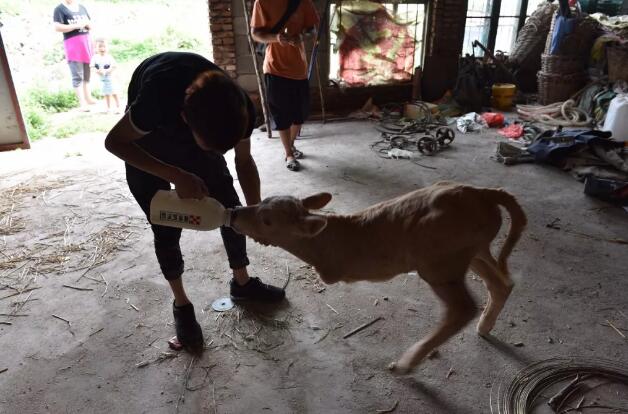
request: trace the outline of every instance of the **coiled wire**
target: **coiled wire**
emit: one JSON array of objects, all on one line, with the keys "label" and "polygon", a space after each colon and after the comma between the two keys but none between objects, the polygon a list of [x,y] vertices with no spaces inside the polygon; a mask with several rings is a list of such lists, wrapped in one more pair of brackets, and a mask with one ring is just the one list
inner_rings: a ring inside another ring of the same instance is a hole
[{"label": "coiled wire", "polygon": [[[493,386],[490,399],[491,414],[526,414],[531,413],[534,406],[538,405],[538,399],[542,397],[542,393],[550,387],[572,380],[578,375],[591,375],[595,377],[600,377],[615,383],[628,385],[628,365],[617,362],[599,358],[585,357],[567,357],[565,358],[554,358],[532,364],[517,373],[510,384],[499,383],[496,391]],[[621,408],[622,412],[628,412],[627,408]],[[560,410],[557,412],[567,412],[567,410]]]}]

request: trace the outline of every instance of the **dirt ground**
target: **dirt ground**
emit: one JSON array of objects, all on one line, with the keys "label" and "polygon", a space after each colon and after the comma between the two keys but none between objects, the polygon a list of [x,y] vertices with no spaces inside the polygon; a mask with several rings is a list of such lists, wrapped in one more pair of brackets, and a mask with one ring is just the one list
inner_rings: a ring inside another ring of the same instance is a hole
[{"label": "dirt ground", "polygon": [[[452,148],[420,162],[437,169],[427,169],[406,161],[382,160],[368,148],[378,135],[369,123],[308,124],[299,147],[307,154],[302,173],[292,173],[284,167],[278,141],[256,132],[252,148],[260,170],[263,195],[280,194],[306,195],[320,190],[334,193],[330,211],[349,212],[445,178],[482,186],[502,186],[516,195],[528,214],[529,226],[509,262],[517,284],[489,341],[476,336],[473,324],[442,347],[437,357],[425,361],[412,376],[398,378],[385,367],[438,322],[439,304],[426,284],[414,274],[401,275],[387,283],[324,286],[308,266],[283,251],[249,242],[252,274],[278,286],[285,283],[290,272],[287,303],[277,308],[237,308],[220,314],[210,309],[213,300],[228,295],[229,272],[219,232],[183,232],[182,245],[186,263],[185,281],[207,340],[208,350],[199,358],[169,351],[166,341],[173,335],[171,297],[153,253],[151,232],[125,185],[123,163],[104,151],[102,133],[62,141],[46,140],[35,143],[33,150],[0,154],[0,350],[0,413],[378,413],[487,413],[496,388],[527,364],[552,357],[579,355],[601,357],[620,362],[628,361],[628,341],[607,325],[608,320],[628,334],[628,261],[627,246],[609,240],[628,237],[628,213],[584,196],[582,184],[557,169],[529,164],[506,167],[489,159],[499,138],[493,132],[458,136]],[[486,294],[478,279],[469,274],[468,281],[480,307]],[[381,315],[383,319],[348,339],[342,337],[352,329]]]}]

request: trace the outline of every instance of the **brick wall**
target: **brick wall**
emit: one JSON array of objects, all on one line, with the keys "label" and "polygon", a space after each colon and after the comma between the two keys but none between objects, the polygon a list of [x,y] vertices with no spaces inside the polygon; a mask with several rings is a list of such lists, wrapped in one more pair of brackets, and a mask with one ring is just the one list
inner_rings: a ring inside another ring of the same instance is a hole
[{"label": "brick wall", "polygon": [[232,0],[209,0],[210,29],[212,38],[213,54],[214,62],[228,73],[234,78],[237,76],[236,69],[236,56],[235,39],[232,14]]}]

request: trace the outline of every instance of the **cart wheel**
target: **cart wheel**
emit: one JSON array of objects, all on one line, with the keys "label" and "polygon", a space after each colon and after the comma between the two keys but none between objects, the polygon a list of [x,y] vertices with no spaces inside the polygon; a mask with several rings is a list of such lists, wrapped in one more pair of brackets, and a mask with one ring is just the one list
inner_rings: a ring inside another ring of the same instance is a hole
[{"label": "cart wheel", "polygon": [[423,154],[428,155],[433,155],[437,150],[437,146],[438,148],[437,142],[431,137],[427,137],[427,136],[419,139],[417,143],[417,147],[419,151]]},{"label": "cart wheel", "polygon": [[405,137],[400,135],[395,135],[390,137],[390,144],[391,148],[396,148],[403,149],[407,141]]},{"label": "cart wheel", "polygon": [[436,135],[438,141],[441,146],[447,146],[453,142],[455,135],[454,131],[451,129],[446,127],[442,127],[437,130]]}]

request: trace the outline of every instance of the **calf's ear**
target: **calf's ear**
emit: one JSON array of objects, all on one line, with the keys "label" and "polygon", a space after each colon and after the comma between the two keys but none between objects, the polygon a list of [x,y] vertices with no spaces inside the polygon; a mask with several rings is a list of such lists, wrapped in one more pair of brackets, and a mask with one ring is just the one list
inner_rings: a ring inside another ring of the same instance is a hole
[{"label": "calf's ear", "polygon": [[320,233],[327,225],[327,219],[323,217],[311,215],[306,217],[299,222],[298,226],[298,230],[301,235],[305,237],[313,237]]},{"label": "calf's ear", "polygon": [[321,192],[323,193],[318,193],[308,197],[302,199],[302,203],[305,208],[309,210],[314,210],[322,208],[330,202],[332,198],[332,194],[325,192]]}]

